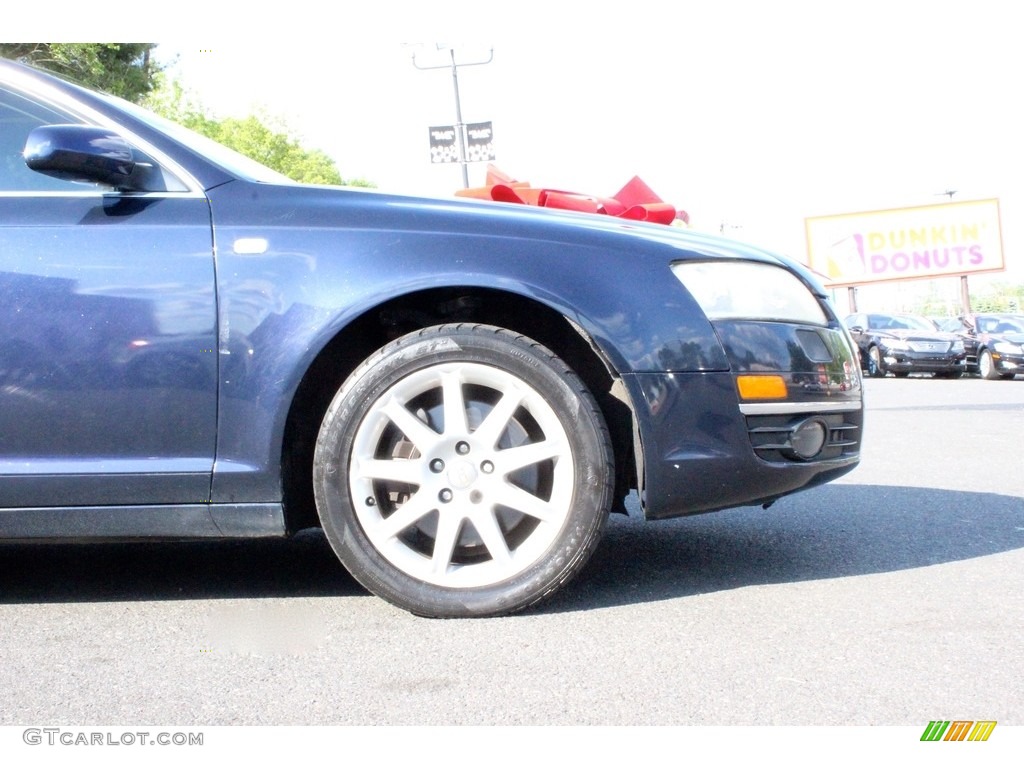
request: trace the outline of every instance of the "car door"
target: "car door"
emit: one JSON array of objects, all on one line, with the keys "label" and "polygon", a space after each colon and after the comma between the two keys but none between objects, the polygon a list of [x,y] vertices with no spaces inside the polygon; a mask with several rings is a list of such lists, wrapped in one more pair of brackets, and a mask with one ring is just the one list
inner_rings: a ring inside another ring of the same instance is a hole
[{"label": "car door", "polygon": [[[174,176],[162,191],[126,195],[42,175],[28,169],[20,155],[29,131],[37,125],[82,122],[72,108],[0,86],[0,509],[58,507],[132,507],[205,503],[209,498],[215,445],[217,380],[215,277],[209,205],[202,191]],[[0,535],[8,518],[0,517]]]}]

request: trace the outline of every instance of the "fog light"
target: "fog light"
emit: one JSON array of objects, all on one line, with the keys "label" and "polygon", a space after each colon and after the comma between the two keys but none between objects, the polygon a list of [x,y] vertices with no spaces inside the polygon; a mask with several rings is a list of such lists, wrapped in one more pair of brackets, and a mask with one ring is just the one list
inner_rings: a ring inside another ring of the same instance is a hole
[{"label": "fog light", "polygon": [[787,397],[787,386],[784,378],[776,375],[739,375],[736,380],[740,397],[746,400],[759,399],[781,399]]},{"label": "fog light", "polygon": [[827,441],[828,427],[820,420],[816,418],[803,421],[792,430],[790,437],[790,446],[793,453],[798,457],[805,460],[813,458],[819,454]]}]

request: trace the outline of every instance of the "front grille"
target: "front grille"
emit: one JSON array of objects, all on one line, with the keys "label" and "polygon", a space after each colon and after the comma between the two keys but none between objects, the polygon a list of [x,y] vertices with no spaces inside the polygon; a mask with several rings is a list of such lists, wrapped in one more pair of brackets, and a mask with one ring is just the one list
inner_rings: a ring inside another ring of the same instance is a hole
[{"label": "front grille", "polygon": [[[862,413],[858,412],[817,414],[812,412],[793,415],[750,415],[746,416],[748,432],[752,447],[759,458],[768,462],[797,463],[835,459],[845,455],[856,455],[859,451]],[[793,453],[790,439],[793,429],[808,418],[816,418],[826,423],[828,434],[824,447],[818,455],[808,460],[799,459]]]},{"label": "front grille", "polygon": [[951,347],[951,342],[917,341],[912,340],[907,342],[909,347],[913,352],[922,353],[945,353],[949,351]]}]

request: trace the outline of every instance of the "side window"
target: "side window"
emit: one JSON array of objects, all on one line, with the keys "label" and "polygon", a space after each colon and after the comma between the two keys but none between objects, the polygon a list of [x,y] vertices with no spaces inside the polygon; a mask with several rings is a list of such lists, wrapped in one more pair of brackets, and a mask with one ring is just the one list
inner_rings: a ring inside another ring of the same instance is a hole
[{"label": "side window", "polygon": [[34,172],[26,166],[22,154],[27,137],[31,130],[39,125],[81,123],[74,116],[25,98],[4,88],[0,88],[0,192],[15,191],[57,191],[80,190],[89,186],[58,179]]}]

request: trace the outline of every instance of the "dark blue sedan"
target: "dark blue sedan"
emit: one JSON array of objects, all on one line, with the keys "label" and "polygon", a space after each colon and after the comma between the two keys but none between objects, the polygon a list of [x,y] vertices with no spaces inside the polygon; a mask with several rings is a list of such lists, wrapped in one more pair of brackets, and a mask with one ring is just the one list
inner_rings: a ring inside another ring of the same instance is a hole
[{"label": "dark blue sedan", "polygon": [[445,617],[495,615],[522,609],[553,593],[585,565],[608,518],[634,490],[646,518],[658,519],[771,501],[847,473],[858,462],[862,420],[861,373],[852,343],[811,274],[783,257],[665,226],[487,202],[421,199],[297,184],[139,108],[10,62],[0,66],[0,539],[73,540],[283,536],[320,525],[341,561],[368,590],[417,614]]}]

